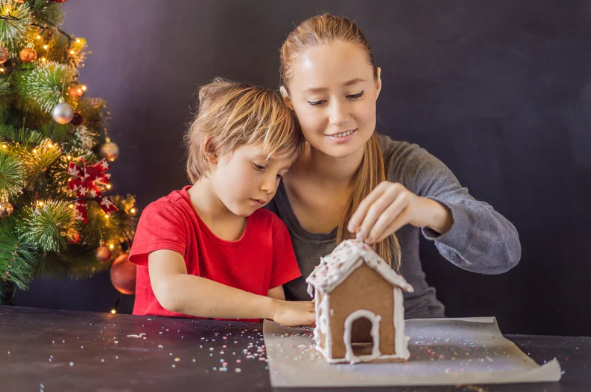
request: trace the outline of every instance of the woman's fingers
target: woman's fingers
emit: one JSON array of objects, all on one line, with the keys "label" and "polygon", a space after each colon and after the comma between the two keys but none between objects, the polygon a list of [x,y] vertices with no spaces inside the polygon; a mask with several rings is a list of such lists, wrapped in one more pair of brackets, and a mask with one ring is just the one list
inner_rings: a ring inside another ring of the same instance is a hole
[{"label": "woman's fingers", "polygon": [[385,182],[381,183],[364,198],[359,205],[357,209],[352,216],[347,226],[349,231],[353,233],[358,231],[369,209],[377,199],[381,197],[385,191],[389,183]]},{"label": "woman's fingers", "polygon": [[400,229],[400,228],[409,223],[408,213],[408,209],[404,209],[383,231],[380,237],[374,242],[376,243],[382,241]]},{"label": "woman's fingers", "polygon": [[409,204],[409,197],[408,193],[400,193],[397,197],[381,214],[375,223],[371,228],[367,240],[368,243],[379,242],[381,238],[384,238],[393,233],[392,228],[392,223],[396,221],[400,222],[399,218]]},{"label": "woman's fingers", "polygon": [[[406,193],[406,188],[399,184],[387,183],[387,187],[378,199],[374,201],[367,211],[360,226],[357,238],[365,240],[369,237],[377,221],[383,216],[385,212],[400,195]],[[388,220],[388,217],[383,218]]]}]

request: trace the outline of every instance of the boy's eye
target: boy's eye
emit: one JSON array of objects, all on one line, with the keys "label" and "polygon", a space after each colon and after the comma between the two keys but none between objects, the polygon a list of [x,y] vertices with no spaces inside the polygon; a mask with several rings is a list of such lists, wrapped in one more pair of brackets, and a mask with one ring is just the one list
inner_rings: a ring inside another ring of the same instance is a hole
[{"label": "boy's eye", "polygon": [[255,163],[253,163],[254,168],[259,171],[264,171],[266,168],[263,166],[259,165]]},{"label": "boy's eye", "polygon": [[306,101],[312,106],[317,106],[322,104],[326,102],[326,100],[320,100],[318,101]]},{"label": "boy's eye", "polygon": [[360,93],[349,95],[347,95],[347,98],[352,99],[357,99],[362,97],[364,93],[364,91],[361,91]]},{"label": "boy's eye", "polygon": [[278,181],[279,180],[283,179],[283,176],[279,174],[277,176]]}]

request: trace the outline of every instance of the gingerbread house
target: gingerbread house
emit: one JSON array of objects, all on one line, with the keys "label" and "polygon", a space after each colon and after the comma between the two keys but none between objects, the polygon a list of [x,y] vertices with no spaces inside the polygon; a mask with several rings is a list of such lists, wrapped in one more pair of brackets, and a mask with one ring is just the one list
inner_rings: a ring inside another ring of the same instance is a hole
[{"label": "gingerbread house", "polygon": [[409,358],[408,341],[404,331],[404,318],[403,291],[412,292],[413,288],[364,242],[355,240],[347,240],[338,245],[330,255],[322,258],[320,263],[307,279],[309,294],[315,298],[316,316],[316,326],[313,334],[317,350],[321,352],[330,363],[348,362],[353,363],[402,361]]}]

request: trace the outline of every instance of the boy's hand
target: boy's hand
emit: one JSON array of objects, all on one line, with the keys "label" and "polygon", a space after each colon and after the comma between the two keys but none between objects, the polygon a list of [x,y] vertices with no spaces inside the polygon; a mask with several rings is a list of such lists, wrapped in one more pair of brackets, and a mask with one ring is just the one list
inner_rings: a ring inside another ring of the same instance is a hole
[{"label": "boy's hand", "polygon": [[313,301],[285,301],[277,300],[273,314],[273,320],[278,323],[288,326],[296,326],[309,325],[315,323],[315,309]]}]

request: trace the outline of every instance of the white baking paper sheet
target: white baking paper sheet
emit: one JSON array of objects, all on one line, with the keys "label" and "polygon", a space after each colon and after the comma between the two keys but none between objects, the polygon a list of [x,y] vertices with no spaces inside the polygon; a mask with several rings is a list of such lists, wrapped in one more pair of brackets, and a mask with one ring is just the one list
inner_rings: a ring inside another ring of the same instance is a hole
[{"label": "white baking paper sheet", "polygon": [[407,362],[398,363],[348,364],[329,364],[314,348],[311,328],[289,328],[268,320],[264,322],[264,335],[272,387],[394,386],[431,385],[485,384],[559,381],[561,376],[560,363],[555,359],[541,366],[526,355],[513,343],[502,336],[495,318],[445,319],[415,319],[406,321],[406,335],[410,337],[409,346],[411,357]]}]

